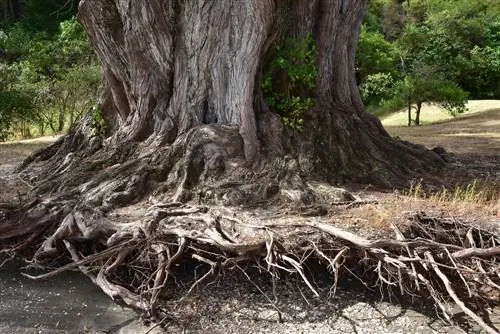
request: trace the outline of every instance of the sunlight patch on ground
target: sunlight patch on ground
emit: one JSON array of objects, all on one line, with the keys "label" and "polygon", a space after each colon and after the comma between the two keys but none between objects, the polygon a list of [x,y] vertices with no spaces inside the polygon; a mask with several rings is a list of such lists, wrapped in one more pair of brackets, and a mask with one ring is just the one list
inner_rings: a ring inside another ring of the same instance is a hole
[{"label": "sunlight patch on ground", "polygon": [[58,135],[56,136],[46,136],[27,139],[10,141],[0,142],[0,145],[24,144],[44,144],[51,143],[57,140],[62,135]]},{"label": "sunlight patch on ground", "polygon": [[397,126],[385,126],[387,131],[393,136],[412,142],[425,145],[430,148],[437,146],[441,146],[449,151],[457,153],[471,153],[493,155],[497,155],[500,150],[500,108],[496,109],[487,109],[486,111],[473,113],[456,118],[429,125],[417,127]]},{"label": "sunlight patch on ground", "polygon": [[[430,104],[424,104],[421,113],[421,123],[424,125],[454,119],[446,110],[438,106]],[[470,100],[467,104],[468,111],[454,118],[459,118],[477,113],[480,113],[490,111],[494,109],[500,109],[500,100]],[[403,126],[407,125],[407,110],[403,110],[398,112],[390,114],[381,118],[381,120],[384,126]]]},{"label": "sunlight patch on ground", "polygon": [[463,133],[457,133],[443,134],[444,136],[463,137],[483,137],[496,139],[494,138],[500,138],[500,133],[487,132],[479,133],[465,132],[461,132]]}]

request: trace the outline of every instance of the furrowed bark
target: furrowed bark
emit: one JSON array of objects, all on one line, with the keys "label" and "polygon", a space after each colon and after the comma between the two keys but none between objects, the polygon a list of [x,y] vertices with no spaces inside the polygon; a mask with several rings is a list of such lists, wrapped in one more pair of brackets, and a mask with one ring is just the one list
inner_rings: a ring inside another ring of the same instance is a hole
[{"label": "furrowed bark", "polygon": [[[202,278],[194,282],[189,291],[227,266],[256,261],[275,273],[284,269],[298,274],[313,292],[313,287],[298,256],[304,249],[292,240],[301,233],[311,231],[328,239],[328,248],[316,243],[304,251],[313,251],[334,270],[335,281],[340,279],[343,260],[361,261],[358,254],[367,254],[367,268],[378,270],[377,284],[396,286],[403,292],[415,293],[414,288],[431,293],[444,293],[421,268],[427,265],[415,252],[421,248],[434,252],[444,248],[458,256],[440,263],[456,272],[469,265],[468,257],[483,255],[492,261],[481,269],[489,276],[497,255],[494,244],[463,251],[462,246],[423,240],[367,240],[325,224],[302,223],[290,237],[291,243],[276,232],[277,226],[248,226],[244,219],[228,218],[203,205],[247,207],[289,203],[294,210],[305,204],[364,203],[346,191],[329,185],[354,181],[392,187],[406,184],[414,177],[425,177],[445,166],[442,157],[422,147],[394,140],[385,131],[378,120],[364,111],[354,76],[355,46],[367,0],[251,0],[171,0],[82,0],[78,14],[101,61],[103,70],[103,92],[97,108],[77,123],[63,139],[28,159],[21,167],[23,180],[33,186],[33,193],[43,199],[7,210],[8,223],[0,226],[0,251],[30,250],[36,261],[44,261],[69,251],[71,264],[39,278],[46,278],[64,269],[79,268],[113,298],[139,310],[157,321],[162,317],[160,291],[168,282],[172,262],[193,261],[208,267]],[[264,65],[275,41],[288,38],[302,39],[311,33],[317,52],[316,64],[319,74],[315,88],[308,92],[316,106],[305,113],[303,132],[287,128],[279,115],[268,107],[261,87]],[[130,221],[111,218],[118,208],[133,205],[140,218]],[[129,277],[121,269],[148,268],[146,276],[131,269]],[[394,279],[397,273],[409,279],[398,285]],[[101,268],[98,276],[88,270],[92,265]],[[103,117],[104,129],[99,126],[99,117]],[[397,256],[408,251],[403,260]],[[411,281],[417,287],[403,285]]]}]

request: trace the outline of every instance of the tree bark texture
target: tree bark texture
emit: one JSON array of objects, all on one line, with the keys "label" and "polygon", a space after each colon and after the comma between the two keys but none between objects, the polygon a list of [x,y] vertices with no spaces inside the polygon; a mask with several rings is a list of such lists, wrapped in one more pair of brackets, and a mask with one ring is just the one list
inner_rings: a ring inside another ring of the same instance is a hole
[{"label": "tree bark texture", "polygon": [[[322,181],[338,182],[355,181],[390,186],[403,184],[445,164],[438,154],[421,147],[392,139],[376,118],[365,112],[356,84],[354,68],[355,46],[367,0],[81,0],[79,16],[102,63],[104,77],[103,90],[98,109],[88,113],[61,140],[29,157],[20,167],[22,180],[33,185],[33,200],[20,208],[10,205],[1,212],[8,221],[0,227],[0,254],[36,249],[33,262],[38,263],[62,253],[70,254],[72,263],[49,274],[77,267],[110,296],[158,321],[165,319],[158,301],[177,261],[194,261],[210,266],[209,271],[194,283],[188,292],[217,270],[255,259],[273,272],[280,270],[298,273],[314,292],[298,259],[311,250],[334,271],[335,283],[346,256],[364,273],[378,273],[375,286],[399,286],[388,280],[398,276],[400,291],[427,296],[435,290],[429,282],[427,263],[423,263],[422,275],[418,274],[412,262],[423,261],[423,251],[439,249],[438,260],[445,259],[455,275],[461,272],[451,257],[449,262],[442,252],[463,250],[463,234],[458,248],[446,241],[437,246],[425,229],[425,243],[419,238],[406,242],[402,233],[397,241],[370,241],[326,224],[311,221],[303,224],[253,225],[246,222],[250,216],[227,207],[259,205],[271,206],[291,202],[294,209],[314,202],[359,204],[363,202],[343,189],[334,191]],[[264,68],[274,42],[288,38],[300,39],[310,35],[314,39],[318,80],[309,94],[316,105],[305,113],[303,131],[288,129],[267,104],[261,86]],[[493,257],[497,255],[496,242],[486,233],[482,247]],[[316,244],[309,234],[310,229],[332,237]],[[272,232],[272,228],[295,229],[287,236]],[[407,251],[410,265],[400,262],[403,249]],[[130,264],[142,273],[123,274]],[[304,230],[311,242],[301,250]],[[435,302],[440,305],[441,295],[434,294]],[[116,207],[129,206],[122,214]],[[432,226],[429,231],[442,231]]]},{"label": "tree bark texture", "polygon": [[[411,171],[403,166],[411,163],[413,171],[430,165],[441,166],[442,162],[438,156],[417,147],[394,142],[383,129],[379,121],[365,113],[356,83],[354,67],[355,47],[367,1],[296,0],[292,1],[254,0],[250,1],[225,0],[175,1],[85,0],[80,3],[79,17],[85,27],[103,65],[105,90],[100,104],[109,132],[117,142],[143,141],[148,144],[169,145],[192,129],[207,124],[229,125],[237,128],[243,141],[243,153],[247,162],[255,163],[263,152],[281,155],[292,153],[299,157],[301,168],[309,173],[319,172],[333,181],[354,180],[387,184],[401,181],[401,176]],[[306,128],[304,133],[291,135],[282,125],[277,115],[270,112],[262,98],[260,80],[264,58],[269,48],[280,36],[299,38],[311,33],[316,43],[319,75],[313,96],[317,105],[306,117]]]},{"label": "tree bark texture", "polygon": [[[79,16],[102,63],[104,82],[99,107],[76,124],[65,138],[46,151],[30,158],[23,165],[23,178],[33,184],[39,194],[68,192],[79,196],[87,203],[107,210],[139,200],[149,194],[184,202],[200,195],[204,200],[225,198],[223,204],[249,203],[250,199],[265,201],[277,194],[303,202],[315,201],[316,196],[307,183],[312,180],[325,180],[333,184],[349,182],[371,183],[388,187],[406,185],[410,180],[428,175],[444,166],[444,159],[423,147],[392,139],[383,128],[379,120],[365,112],[355,80],[355,46],[368,0],[273,0],[190,0],[182,1],[82,0],[79,6]],[[315,86],[307,92],[316,105],[305,113],[303,131],[292,130],[284,125],[279,115],[267,105],[261,85],[264,71],[273,43],[289,38],[300,39],[311,35],[315,45],[318,74]],[[41,168],[31,162],[45,162]],[[239,188],[235,193],[228,189]]]}]

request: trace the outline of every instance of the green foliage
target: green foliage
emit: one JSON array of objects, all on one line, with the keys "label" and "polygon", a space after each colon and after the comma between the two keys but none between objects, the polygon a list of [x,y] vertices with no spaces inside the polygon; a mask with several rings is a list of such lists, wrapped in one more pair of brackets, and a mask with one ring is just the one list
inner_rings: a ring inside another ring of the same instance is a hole
[{"label": "green foliage", "polygon": [[91,125],[92,129],[94,129],[96,133],[100,135],[104,135],[105,129],[105,122],[104,118],[102,114],[102,110],[98,107],[94,106],[91,111],[91,115],[92,121]]},{"label": "green foliage", "polygon": [[271,49],[269,60],[265,67],[262,85],[266,100],[270,108],[281,115],[284,124],[293,129],[301,131],[303,128],[303,116],[305,111],[314,107],[314,101],[310,96],[315,86],[318,75],[318,70],[316,64],[316,50],[312,36],[308,35],[305,39],[299,40],[289,38],[279,43]]},{"label": "green foliage", "polygon": [[[401,86],[402,89],[401,94],[407,104],[416,104],[415,108],[418,115],[421,107],[424,102],[438,105],[449,111],[453,116],[462,113],[466,110],[465,104],[467,100],[468,93],[464,91],[456,84],[433,76],[427,77],[421,73],[416,72],[406,76]],[[415,122],[419,126],[419,116],[417,115]]]},{"label": "green foliage", "polygon": [[[25,102],[29,100],[29,104],[32,108],[9,107],[9,122],[3,121],[0,125],[3,133],[19,132],[18,129],[36,129],[40,135],[44,135],[47,130],[51,132],[60,132],[66,129],[86,112],[95,102],[101,75],[96,58],[87,40],[82,27],[75,19],[71,19],[58,23],[59,30],[53,34],[43,31],[37,31],[20,23],[16,24],[5,30],[0,32],[0,48],[6,56],[3,73],[4,81],[9,81],[9,85],[2,85],[2,90],[9,96],[16,94],[23,97]],[[7,119],[7,108],[3,107],[3,119]],[[17,135],[25,136],[24,130]]]},{"label": "green foliage", "polygon": [[369,75],[360,86],[360,90],[363,100],[368,104],[374,104],[384,100],[390,99],[393,94],[393,90],[395,83],[393,76],[389,73],[384,73],[383,72]]},{"label": "green foliage", "polygon": [[24,121],[28,120],[32,117],[33,107],[30,97],[21,92],[13,91],[4,91],[0,93],[0,140],[5,140],[11,133],[11,125],[16,121]]},{"label": "green foliage", "polygon": [[391,111],[412,103],[437,103],[449,110],[453,115],[462,111],[467,94],[474,99],[500,99],[500,9],[500,2],[492,0],[417,0],[407,1],[385,0],[374,0],[370,3],[357,48],[357,76],[363,99],[369,111]]},{"label": "green foliage", "polygon": [[361,32],[358,40],[357,49],[356,66],[358,79],[360,83],[364,83],[368,76],[379,73],[391,73],[396,71],[396,67],[397,59],[395,58],[394,45],[384,39],[384,37],[381,33],[370,31],[364,26]]},{"label": "green foliage", "polygon": [[17,121],[29,121],[34,118],[34,106],[32,102],[32,96],[26,91],[16,89],[16,72],[13,68],[4,64],[0,64],[0,140],[5,140],[11,133],[12,124]]}]

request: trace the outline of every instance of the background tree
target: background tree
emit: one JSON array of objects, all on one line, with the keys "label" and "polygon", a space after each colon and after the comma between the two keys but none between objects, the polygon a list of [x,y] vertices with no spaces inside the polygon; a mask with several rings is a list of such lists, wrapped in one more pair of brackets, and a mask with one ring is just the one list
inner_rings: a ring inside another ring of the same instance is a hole
[{"label": "background tree", "polygon": [[[467,93],[455,84],[435,77],[426,76],[424,72],[415,72],[407,75],[402,82],[398,83],[396,98],[402,98],[408,107],[408,126],[415,125],[420,125],[420,117],[421,109],[424,103],[435,104],[440,106],[454,115],[464,112],[466,110],[465,103],[467,100]],[[412,118],[412,110],[415,110],[415,119]]]},{"label": "background tree", "polygon": [[[3,131],[14,136],[26,137],[27,134],[34,134],[35,128],[39,136],[47,133],[47,128],[52,133],[60,133],[67,128],[95,103],[97,96],[97,89],[100,83],[100,69],[96,58],[84,34],[83,28],[74,18],[58,22],[59,30],[52,31],[53,21],[49,24],[46,30],[40,30],[34,29],[39,25],[30,22],[40,20],[37,12],[37,18],[33,19],[27,11],[24,17],[0,33],[0,48],[3,52],[4,71],[10,72],[9,76],[13,78],[9,89],[18,92],[22,92],[24,97],[29,100],[32,107],[29,117],[15,117],[16,113],[11,113],[12,117],[8,128]],[[51,19],[53,13],[44,19]]]},{"label": "background tree", "polygon": [[[401,94],[405,91],[410,92],[410,86],[423,81],[416,80],[416,76],[425,77],[433,83],[427,85],[419,85],[420,89],[414,90],[421,92],[425,86],[432,90],[436,87],[447,87],[441,95],[432,98],[439,100],[444,96],[464,98],[464,93],[458,89],[468,92],[471,99],[492,99],[499,98],[497,81],[499,73],[498,60],[499,47],[498,30],[499,4],[494,1],[405,1],[377,0],[370,3],[362,35],[359,42],[357,67],[358,79],[368,110],[378,113],[391,112],[405,107],[407,100]],[[363,33],[367,36],[379,36],[370,43],[363,37]],[[372,94],[375,90],[384,94]],[[388,62],[386,66],[380,67],[383,62]],[[390,80],[379,80],[390,76]],[[412,78],[404,79],[410,73]],[[369,71],[367,76],[363,71]],[[452,98],[450,105],[455,102]],[[376,75],[372,80],[371,75]]]},{"label": "background tree", "polygon": [[[15,90],[15,77],[13,76],[13,72],[7,65],[0,64],[0,140],[6,139],[10,134],[10,130],[12,129],[13,123],[17,122],[24,125],[33,118],[34,108],[32,101],[32,97],[24,91]],[[26,137],[29,135],[25,126],[21,129]]]}]

